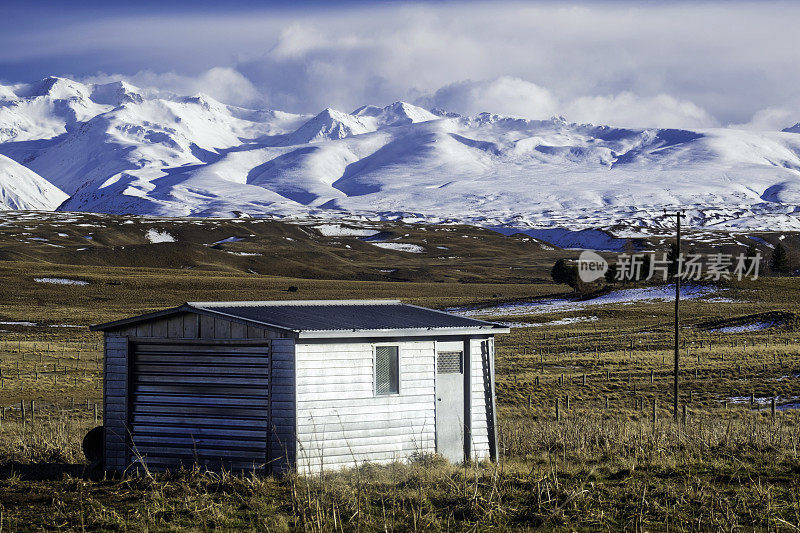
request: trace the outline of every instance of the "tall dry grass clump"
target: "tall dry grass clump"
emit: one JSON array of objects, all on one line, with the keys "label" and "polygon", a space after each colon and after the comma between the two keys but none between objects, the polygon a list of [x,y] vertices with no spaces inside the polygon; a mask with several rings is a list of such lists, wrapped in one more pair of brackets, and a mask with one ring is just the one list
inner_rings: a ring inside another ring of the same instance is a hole
[{"label": "tall dry grass clump", "polygon": [[518,418],[501,421],[499,435],[502,447],[508,458],[535,458],[547,454],[557,454],[575,461],[597,461],[635,458],[651,461],[662,459],[689,461],[711,459],[721,456],[766,460],[797,459],[800,442],[800,414],[791,412],[783,413],[775,419],[745,412],[725,416],[712,412],[692,413],[684,423],[665,416],[655,422],[648,418],[634,419],[624,415],[611,417],[598,411],[574,411],[559,422],[542,417],[534,418]]},{"label": "tall dry grass clump", "polygon": [[28,420],[24,423],[16,421],[6,421],[0,435],[0,464],[11,462],[23,464],[52,464],[56,463],[73,464],[84,463],[84,458],[81,447],[82,438],[92,425],[88,422],[61,415],[56,415]]}]

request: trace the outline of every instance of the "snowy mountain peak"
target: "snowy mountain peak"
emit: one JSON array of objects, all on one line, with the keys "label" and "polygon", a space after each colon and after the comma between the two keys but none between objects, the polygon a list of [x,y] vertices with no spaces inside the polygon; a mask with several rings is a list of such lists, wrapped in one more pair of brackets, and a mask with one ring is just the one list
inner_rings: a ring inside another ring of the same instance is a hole
[{"label": "snowy mountain peak", "polygon": [[800,122],[799,122],[794,125],[783,129],[781,130],[782,132],[793,133],[800,133]]},{"label": "snowy mountain peak", "polygon": [[426,109],[403,102],[396,102],[384,108],[381,118],[381,122],[386,125],[395,125],[416,123],[434,120],[439,118]]},{"label": "snowy mountain peak", "polygon": [[195,104],[207,111],[220,112],[225,112],[226,105],[210,96],[204,93],[198,93],[192,96],[179,98],[178,100],[184,103]]},{"label": "snowy mountain peak", "polygon": [[378,116],[382,113],[384,108],[378,106],[372,105],[365,105],[358,108],[351,113],[352,115],[357,116],[365,116],[374,117]]},{"label": "snowy mountain peak", "polygon": [[326,108],[287,137],[286,144],[294,145],[325,140],[333,140],[374,131],[358,117],[330,108]]},{"label": "snowy mountain peak", "polygon": [[287,144],[298,144],[326,140],[334,140],[376,131],[383,128],[419,123],[438,119],[439,117],[424,109],[401,101],[399,101],[382,108],[372,105],[366,105],[355,110],[351,115],[328,107],[307,122],[286,139]]},{"label": "snowy mountain peak", "polygon": [[78,82],[64,78],[56,77],[47,77],[37,82],[15,86],[15,95],[21,98],[31,98],[47,96],[56,99],[84,98],[88,97],[89,91],[88,87]]},{"label": "snowy mountain peak", "polygon": [[370,122],[375,129],[388,126],[395,126],[435,120],[440,117],[423,108],[402,101],[398,101],[382,108],[372,105],[364,106],[355,110],[352,115],[360,117],[368,117],[372,119]]},{"label": "snowy mountain peak", "polygon": [[126,103],[142,103],[144,99],[141,93],[140,89],[124,81],[118,81],[109,83],[92,85],[91,99],[96,103],[118,107]]}]

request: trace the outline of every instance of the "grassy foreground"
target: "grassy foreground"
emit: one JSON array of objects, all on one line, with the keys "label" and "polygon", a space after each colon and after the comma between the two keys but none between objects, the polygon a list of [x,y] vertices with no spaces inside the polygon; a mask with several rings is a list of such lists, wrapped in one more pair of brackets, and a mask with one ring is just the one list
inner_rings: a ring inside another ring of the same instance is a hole
[{"label": "grassy foreground", "polygon": [[79,530],[168,530],[253,529],[271,531],[386,531],[550,529],[567,531],[628,530],[791,530],[800,520],[800,497],[798,455],[798,415],[787,413],[775,420],[740,412],[725,418],[693,413],[683,427],[668,419],[655,422],[579,411],[564,417],[561,422],[513,418],[502,421],[503,459],[497,464],[450,465],[434,457],[421,457],[413,462],[379,467],[372,465],[319,477],[265,477],[188,471],[114,480],[90,481],[82,478],[82,463],[77,443],[89,421],[56,416],[35,425],[7,424],[0,439],[2,530],[56,529]]}]

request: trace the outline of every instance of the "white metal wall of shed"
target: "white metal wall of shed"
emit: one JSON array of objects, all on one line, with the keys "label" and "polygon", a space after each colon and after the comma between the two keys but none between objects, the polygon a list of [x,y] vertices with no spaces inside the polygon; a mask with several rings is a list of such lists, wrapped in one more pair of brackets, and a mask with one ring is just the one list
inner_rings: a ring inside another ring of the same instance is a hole
[{"label": "white metal wall of shed", "polygon": [[[383,463],[406,459],[417,453],[433,453],[435,449],[435,354],[433,340],[404,340],[396,342],[297,343],[296,348],[297,455],[297,468],[300,473],[312,473],[351,466],[364,462]],[[396,395],[376,396],[374,381],[374,348],[376,344],[399,345],[400,369],[400,393]]]},{"label": "white metal wall of shed", "polygon": [[[385,463],[409,458],[417,453],[432,453],[436,451],[435,341],[431,340],[407,340],[393,342],[301,343],[296,346],[297,460],[298,472],[310,473],[351,466],[364,462]],[[466,378],[470,393],[466,399],[471,413],[468,445],[471,459],[480,460],[492,458],[494,445],[493,361],[493,342],[488,338],[469,340],[469,374]],[[398,345],[400,355],[400,395],[375,396],[374,349],[376,345]]]}]

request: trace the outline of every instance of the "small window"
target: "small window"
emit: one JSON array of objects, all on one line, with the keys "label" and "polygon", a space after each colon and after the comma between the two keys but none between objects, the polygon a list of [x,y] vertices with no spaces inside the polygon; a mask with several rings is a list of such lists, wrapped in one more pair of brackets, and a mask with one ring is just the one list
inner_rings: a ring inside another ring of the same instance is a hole
[{"label": "small window", "polygon": [[463,373],[462,360],[462,351],[444,351],[437,353],[437,371],[439,374],[458,373]]},{"label": "small window", "polygon": [[375,355],[376,395],[387,395],[399,393],[399,350],[397,346],[377,346]]}]

